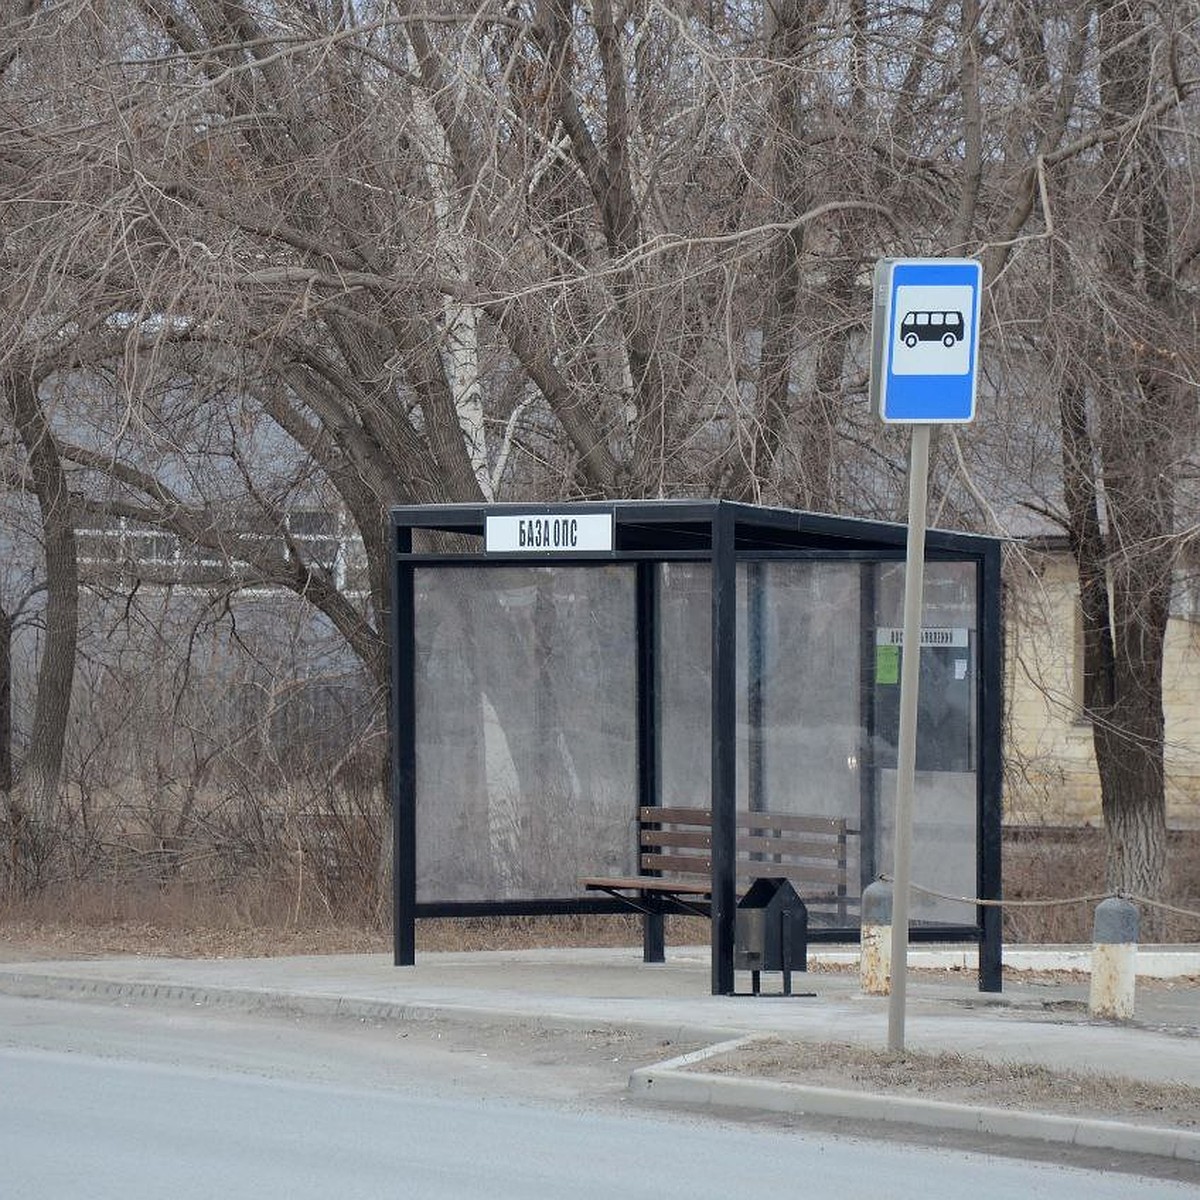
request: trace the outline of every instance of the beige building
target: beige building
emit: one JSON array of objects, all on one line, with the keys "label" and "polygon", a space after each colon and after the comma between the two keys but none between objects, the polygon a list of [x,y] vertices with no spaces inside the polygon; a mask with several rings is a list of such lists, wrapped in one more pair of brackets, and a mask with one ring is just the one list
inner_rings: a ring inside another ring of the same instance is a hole
[{"label": "beige building", "polygon": [[[1006,616],[1006,713],[1007,719],[1005,821],[1007,825],[1100,826],[1100,800],[1090,724],[1082,715],[1082,642],[1077,579],[1073,561],[1065,548],[1031,549],[1009,574]],[[1175,828],[1200,828],[1200,623],[1196,613],[1176,604],[1169,624],[1164,669],[1168,825]]]}]

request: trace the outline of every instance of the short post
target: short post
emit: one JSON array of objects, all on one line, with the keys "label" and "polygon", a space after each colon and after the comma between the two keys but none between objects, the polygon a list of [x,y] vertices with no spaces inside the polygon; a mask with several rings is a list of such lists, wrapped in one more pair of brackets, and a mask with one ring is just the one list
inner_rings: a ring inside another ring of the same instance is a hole
[{"label": "short post", "polygon": [[860,991],[869,995],[889,995],[891,988],[892,886],[888,883],[878,879],[862,891],[860,955]]},{"label": "short post", "polygon": [[[792,911],[786,908],[780,911],[780,928],[781,962],[783,989],[783,994],[790,997],[792,993],[792,951],[791,938]],[[806,963],[802,969],[807,969]]]},{"label": "short post", "polygon": [[1113,897],[1106,899],[1097,905],[1094,918],[1094,936],[1089,1001],[1090,1016],[1118,1020],[1129,1020],[1134,1016],[1135,1001],[1137,945],[1139,930],[1139,916],[1137,908],[1129,901]]}]

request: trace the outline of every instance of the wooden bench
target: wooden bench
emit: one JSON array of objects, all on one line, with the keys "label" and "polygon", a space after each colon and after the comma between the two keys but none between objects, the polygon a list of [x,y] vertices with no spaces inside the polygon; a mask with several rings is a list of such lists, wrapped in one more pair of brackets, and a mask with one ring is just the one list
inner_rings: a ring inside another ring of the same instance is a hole
[{"label": "wooden bench", "polygon": [[[738,811],[736,869],[738,895],[743,894],[755,878],[788,878],[809,908],[832,908],[838,924],[845,925],[850,904],[848,838],[856,834],[844,818],[818,817]],[[584,889],[602,891],[645,913],[672,911],[707,916],[711,910],[711,868],[712,822],[710,809],[682,807],[644,807],[639,810],[639,864],[637,876],[584,878],[579,881]]]}]

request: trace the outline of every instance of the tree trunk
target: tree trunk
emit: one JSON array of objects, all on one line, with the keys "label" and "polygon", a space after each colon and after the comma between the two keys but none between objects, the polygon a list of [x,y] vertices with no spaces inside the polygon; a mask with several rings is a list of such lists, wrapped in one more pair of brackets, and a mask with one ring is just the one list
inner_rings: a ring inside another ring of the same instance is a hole
[{"label": "tree trunk", "polygon": [[18,877],[22,826],[21,813],[12,796],[13,774],[11,732],[11,658],[12,618],[6,610],[0,609],[0,800],[3,806],[0,810],[0,818],[5,823],[8,842],[7,855],[7,878],[3,881],[6,888],[12,885]]},{"label": "tree trunk", "polygon": [[13,619],[7,611],[0,607],[0,791],[6,799],[11,791],[13,783],[11,704],[12,666],[11,647],[13,628]]},{"label": "tree trunk", "polygon": [[27,458],[29,472],[41,513],[46,573],[45,635],[38,672],[36,700],[29,750],[21,770],[13,801],[38,828],[48,827],[57,804],[75,664],[78,610],[78,577],[75,536],[67,481],[55,442],[38,399],[35,382],[29,373],[10,369],[5,376],[5,387]]},{"label": "tree trunk", "polygon": [[[1165,804],[1154,801],[1163,795],[1164,782],[1161,726],[1154,730],[1153,712],[1128,711],[1123,718],[1114,717],[1111,724],[1097,720],[1093,733],[1101,779],[1102,805],[1107,837],[1106,876],[1108,887],[1128,896],[1155,899],[1163,893],[1167,869]],[[1136,726],[1151,717],[1151,726],[1138,738],[1140,744],[1131,750],[1130,739],[1137,736]],[[1146,929],[1158,928],[1159,923],[1153,911],[1142,912]]]},{"label": "tree trunk", "polygon": [[[761,502],[764,483],[769,485],[781,476],[781,452],[793,420],[791,391],[801,279],[800,264],[805,246],[805,226],[796,226],[782,233],[768,258],[764,288],[756,420],[746,496]],[[811,32],[812,15],[805,0],[768,1],[764,10],[766,50],[778,74],[771,102],[773,129],[772,185],[780,207],[777,219],[791,221],[807,210],[811,202],[810,169],[804,143],[804,92],[798,67]],[[801,422],[806,428],[813,422],[814,414],[808,411]]]},{"label": "tree trunk", "polygon": [[1111,704],[1094,714],[1094,740],[1101,779],[1102,805],[1108,837],[1108,882],[1114,889],[1160,900],[1166,889],[1166,813],[1164,755],[1163,667],[1175,555],[1173,485],[1174,463],[1166,437],[1137,425],[1150,413],[1155,422],[1166,419],[1169,400],[1157,387],[1133,385],[1134,397],[1123,397],[1122,412],[1106,411],[1101,436],[1108,524],[1108,571],[1113,649]]},{"label": "tree trunk", "polygon": [[[1116,286],[1131,308],[1105,307],[1098,311],[1097,442],[1104,485],[1105,559],[1086,564],[1097,609],[1099,578],[1105,578],[1111,658],[1097,656],[1087,668],[1103,674],[1091,715],[1107,838],[1107,878],[1112,889],[1156,900],[1163,897],[1167,882],[1164,755],[1163,662],[1178,541],[1175,528],[1175,482],[1181,457],[1187,450],[1188,408],[1177,380],[1154,363],[1155,330],[1171,322],[1173,304],[1168,229],[1162,190],[1166,166],[1153,121],[1137,122],[1155,91],[1144,4],[1122,0],[1103,14],[1100,28],[1102,105],[1129,131],[1105,144],[1104,155],[1113,192],[1101,245],[1106,286]],[[1160,909],[1145,911],[1142,922],[1151,933],[1162,928]],[[1091,642],[1098,652],[1102,641],[1093,628]]]}]

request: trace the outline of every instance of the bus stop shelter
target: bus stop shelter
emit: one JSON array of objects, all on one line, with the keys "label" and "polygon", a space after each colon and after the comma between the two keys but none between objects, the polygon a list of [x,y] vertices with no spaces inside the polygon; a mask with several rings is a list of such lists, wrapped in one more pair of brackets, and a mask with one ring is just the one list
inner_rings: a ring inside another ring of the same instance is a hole
[{"label": "bus stop shelter", "polygon": [[[393,549],[394,957],[397,965],[413,964],[418,918],[629,912],[619,900],[582,889],[583,877],[638,872],[638,812],[651,806],[710,808],[712,993],[734,993],[735,914],[747,864],[738,862],[737,821],[746,812],[844,819],[849,838],[850,887],[835,905],[807,896],[809,941],[855,941],[861,889],[891,869],[906,529],[901,525],[706,500],[524,505],[439,505],[393,508],[390,527]],[[1001,690],[1000,541],[932,529],[926,537],[910,941],[977,943],[980,990],[1001,990],[1000,908],[1001,880]],[[663,958],[663,913],[643,916],[646,960]]]}]

